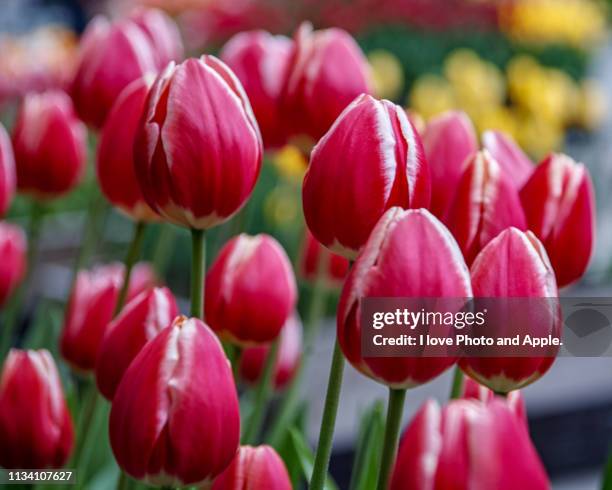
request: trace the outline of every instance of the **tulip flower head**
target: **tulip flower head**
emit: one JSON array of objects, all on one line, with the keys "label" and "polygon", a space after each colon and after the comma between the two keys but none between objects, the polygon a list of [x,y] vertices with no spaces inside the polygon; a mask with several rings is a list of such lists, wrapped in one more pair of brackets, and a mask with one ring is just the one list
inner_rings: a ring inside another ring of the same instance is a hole
[{"label": "tulip flower head", "polygon": [[27,267],[27,241],[25,233],[19,226],[5,222],[0,222],[0,257],[3,257],[0,261],[0,306],[2,306],[12,294],[21,282],[25,274]]},{"label": "tulip flower head", "polygon": [[514,184],[517,189],[521,188],[529,178],[534,168],[534,164],[518,145],[517,143],[504,133],[499,131],[485,131],[482,135],[482,142],[483,146],[499,164],[504,172]]},{"label": "tulip flower head", "polygon": [[3,125],[0,122],[0,219],[8,210],[14,195],[16,187],[16,173],[14,155],[10,139]]},{"label": "tulip flower head", "polygon": [[461,396],[462,399],[473,400],[478,400],[484,403],[490,403],[496,399],[500,399],[504,400],[518,418],[523,421],[527,428],[527,416],[525,402],[520,390],[511,391],[503,398],[496,394],[490,389],[471,378],[467,377],[464,380],[463,392]]},{"label": "tulip flower head", "polygon": [[319,273],[323,274],[328,283],[334,285],[341,285],[347,274],[349,266],[349,261],[345,258],[339,255],[330,252],[317,241],[312,235],[309,230],[306,230],[305,242],[303,248],[301,263],[301,272],[303,277],[310,281],[316,281]]}]

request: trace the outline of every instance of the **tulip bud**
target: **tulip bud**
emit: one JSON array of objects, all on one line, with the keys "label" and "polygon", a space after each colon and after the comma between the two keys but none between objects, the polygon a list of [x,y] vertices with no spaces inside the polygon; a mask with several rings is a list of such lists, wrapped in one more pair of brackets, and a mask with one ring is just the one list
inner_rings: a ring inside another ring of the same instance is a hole
[{"label": "tulip bud", "polygon": [[273,448],[266,445],[255,447],[242,445],[229,467],[214,480],[211,490],[241,490],[245,489],[260,490],[292,490],[292,484],[284,462]]},{"label": "tulip bud", "polygon": [[265,31],[251,31],[237,34],[227,42],[219,56],[234,72],[242,84],[249,99],[262,134],[265,147],[280,147],[285,143],[287,138],[286,121],[280,115],[280,98],[283,86],[283,82],[293,44],[291,40],[283,36],[274,36]]},{"label": "tulip bud", "polygon": [[306,230],[304,248],[302,253],[301,268],[302,276],[306,279],[315,282],[319,273],[323,274],[328,282],[334,284],[342,284],[346,276],[349,266],[349,262],[346,258],[330,252],[317,241],[312,235],[309,230]]},{"label": "tulip bud", "polygon": [[430,209],[434,215],[442,219],[451,203],[458,185],[467,158],[478,150],[477,136],[470,120],[465,113],[456,111],[449,111],[430,120],[423,135],[422,141],[429,168],[431,180],[431,204]]},{"label": "tulip bud", "polygon": [[144,119],[135,145],[135,170],[143,195],[150,206],[168,220],[183,226],[199,229],[207,229],[228,219],[242,206],[251,194],[260,170],[263,152],[260,134],[248,100],[240,83],[228,67],[215,57],[206,55],[198,59],[189,59],[177,66],[172,64],[159,76],[151,89],[145,108]]},{"label": "tulip bud", "polygon": [[504,172],[514,184],[517,189],[520,189],[528,179],[534,168],[533,163],[517,144],[517,143],[504,133],[497,131],[485,131],[482,135],[482,142],[483,146],[499,164]]},{"label": "tulip bud", "polygon": [[464,490],[485,489],[508,490],[551,490],[548,478],[523,422],[517,417],[503,400],[498,398],[487,404],[466,400],[454,400],[441,409],[437,402],[430,400],[423,405],[406,430],[401,441],[391,483],[390,490],[440,490],[445,489]]},{"label": "tulip bud", "polygon": [[298,29],[295,36],[294,45],[289,64],[283,97],[283,110],[286,123],[293,124],[292,131],[296,134],[306,134],[316,141],[322,137],[345,108],[360,94],[372,92],[369,64],[355,40],[344,30],[333,28],[313,32],[312,25],[304,22]]},{"label": "tulip bud", "polygon": [[157,9],[150,8],[137,10],[129,17],[145,34],[151,44],[152,48],[155,66],[160,70],[164,68],[169,62],[173,60],[177,61],[183,59],[183,45],[178,27],[174,21],[163,12]]},{"label": "tulip bud", "polygon": [[14,155],[11,143],[8,135],[3,125],[0,122],[0,217],[4,216],[9,208],[15,192],[16,184],[16,173]]},{"label": "tulip bud", "polygon": [[0,379],[0,466],[9,469],[34,469],[61,468],[66,462],[73,446],[74,436],[72,420],[66,403],[59,375],[54,361],[48,350],[28,351],[12,349],[9,353],[3,367]]},{"label": "tulip bud", "polygon": [[489,403],[497,399],[503,399],[518,419],[524,422],[525,426],[527,426],[527,417],[524,399],[520,390],[510,391],[505,398],[501,398],[495,394],[492,390],[472,379],[467,376],[464,380],[463,392],[461,398],[471,400],[469,399],[477,400],[484,403]]},{"label": "tulip bud", "polygon": [[[89,371],[94,369],[101,342],[107,328],[112,319],[119,293],[123,283],[124,269],[121,264],[114,263],[107,265],[94,267],[93,269],[79,271],[75,284],[68,302],[67,311],[60,340],[60,347],[62,355],[76,370]],[[154,280],[153,272],[147,264],[142,263],[135,266],[132,272],[127,298],[127,302],[141,292],[153,286]]]},{"label": "tulip bud", "polygon": [[521,191],[521,197],[529,228],[544,244],[556,275],[558,286],[563,287],[579,279],[585,272],[594,248],[595,222],[595,208],[592,181],[587,169],[582,164],[578,164],[569,157],[561,154],[551,154],[539,164]]},{"label": "tulip bud", "polygon": [[[302,350],[302,325],[296,312],[287,320],[279,335],[279,344],[275,361],[274,384],[275,389],[281,390],[292,380],[301,360]],[[265,363],[270,349],[270,345],[257,345],[259,346],[248,347],[244,349],[240,357],[240,374],[242,378],[251,383],[258,382],[263,372]]]},{"label": "tulip bud", "polygon": [[208,483],[228,466],[236,454],[240,433],[240,420],[238,399],[229,362],[217,337],[203,322],[194,318],[179,317],[144,346],[125,372],[114,397],[110,415],[110,440],[113,452],[120,467],[133,477],[157,486],[190,486],[200,483]]},{"label": "tulip bud", "polygon": [[444,221],[455,237],[463,253],[467,263],[471,264],[476,256],[485,245],[503,230],[511,226],[524,230],[526,228],[524,215],[517,190],[503,172],[499,165],[486,150],[476,154],[467,162],[460,180],[452,204],[449,208]]},{"label": "tulip bud", "polygon": [[168,288],[154,288],[142,292],[126,305],[122,311],[109,325],[105,332],[98,351],[96,366],[96,381],[99,390],[108,400],[112,400],[123,375],[132,361],[147,342],[156,336],[162,329],[166,328],[179,313],[174,297]]},{"label": "tulip bud", "polygon": [[[472,287],[475,297],[490,298],[556,298],[558,294],[553,271],[543,246],[531,231],[525,233],[515,228],[508,228],[491,241],[476,258],[471,268]],[[463,371],[480,383],[488,387],[497,393],[506,393],[523,387],[540,378],[550,367],[554,361],[554,357],[548,357],[462,358],[459,363]],[[524,326],[532,336],[540,338],[548,336],[559,337],[561,326],[560,319],[556,311],[551,310],[548,316],[538,316],[536,321],[531,321]],[[497,337],[505,337],[504,325],[495,325]],[[529,316],[529,312],[517,312],[517,316]]]},{"label": "tulip bud", "polygon": [[258,344],[272,341],[276,338],[295,307],[297,296],[297,287],[290,261],[280,244],[271,236],[263,234],[252,236],[241,234],[228,242],[222,249],[208,271],[206,279],[205,304],[206,318],[210,325],[219,335],[239,344]]},{"label": "tulip bud", "polygon": [[376,223],[386,210],[394,206],[405,208],[428,207],[430,196],[430,186],[428,172],[420,138],[410,123],[403,109],[388,101],[379,101],[364,94],[350,104],[312,151],[310,165],[305,176],[303,186],[303,206],[307,225],[316,239],[331,250],[353,260],[365,243]]},{"label": "tulip bud", "polygon": [[349,273],[343,288],[338,308],[337,323],[338,340],[346,357],[356,369],[379,382],[394,388],[408,388],[427,382],[440,374],[454,363],[454,359],[439,357],[361,357],[361,304],[365,297],[464,298],[472,296],[468,270],[457,244],[448,230],[426,209],[408,210],[393,207],[381,218]]},{"label": "tulip bud", "polygon": [[2,306],[13,293],[22,280],[25,274],[27,266],[27,241],[25,233],[19,226],[5,222],[0,222],[0,257],[3,257],[0,261],[0,306]]},{"label": "tulip bud", "polygon": [[53,91],[40,94],[30,94],[25,97],[19,110],[12,137],[17,173],[17,183],[19,190],[40,199],[49,199],[58,197],[72,190],[79,182],[85,170],[86,156],[86,128],[76,117],[71,100],[64,92]]}]

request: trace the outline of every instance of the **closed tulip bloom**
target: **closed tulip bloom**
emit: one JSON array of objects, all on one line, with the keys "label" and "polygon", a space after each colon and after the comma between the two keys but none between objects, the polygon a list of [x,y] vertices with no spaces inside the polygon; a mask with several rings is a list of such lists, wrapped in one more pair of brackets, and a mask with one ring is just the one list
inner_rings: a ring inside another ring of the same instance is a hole
[{"label": "closed tulip bloom", "polygon": [[16,185],[16,173],[14,155],[10,139],[3,125],[0,122],[0,219],[8,210],[15,193]]},{"label": "closed tulip bloom", "polygon": [[491,155],[500,165],[503,171],[510,179],[514,183],[515,187],[519,189],[523,186],[530,176],[534,168],[534,164],[513,139],[503,132],[490,130],[482,133],[482,144],[484,149],[488,150]]},{"label": "closed tulip bloom", "polygon": [[183,58],[184,52],[183,45],[178,27],[175,22],[162,11],[158,9],[148,8],[139,9],[132,13],[130,19],[143,30],[152,46],[154,61],[156,66],[160,71],[171,61],[179,61]]},{"label": "closed tulip bloom", "polygon": [[428,170],[420,138],[410,123],[403,109],[387,100],[379,101],[364,94],[350,104],[312,151],[310,165],[304,178],[302,195],[305,218],[309,229],[317,240],[334,252],[353,260],[365,243],[376,223],[386,210],[394,206],[405,208],[428,207],[430,200],[430,186]]},{"label": "closed tulip bloom", "polygon": [[286,120],[282,118],[280,111],[280,99],[282,91],[284,78],[292,48],[292,41],[284,36],[275,36],[265,31],[251,31],[240,33],[231,38],[223,48],[219,57],[231,68],[241,82],[249,99],[260,128],[265,146],[270,147],[280,147],[286,142],[287,136]]},{"label": "closed tulip bloom", "polygon": [[[123,279],[124,269],[121,264],[114,263],[107,265],[94,267],[90,270],[81,270],[78,275],[68,303],[66,316],[60,339],[60,347],[62,355],[67,362],[74,368],[81,371],[89,371],[94,369],[101,342],[112,318]],[[131,277],[127,300],[129,300],[141,292],[153,286],[155,279],[150,267],[146,264],[139,264],[134,267]]]},{"label": "closed tulip bloom", "polygon": [[431,204],[430,209],[434,215],[443,219],[447,209],[453,198],[461,177],[466,159],[478,150],[478,142],[474,128],[469,118],[464,112],[450,111],[432,119],[427,125],[422,137],[423,145],[429,167],[431,179]]},{"label": "closed tulip bloom", "polygon": [[230,464],[238,448],[240,432],[240,420],[238,399],[229,362],[217,337],[203,322],[194,318],[179,317],[145,345],[124,374],[114,397],[110,415],[110,440],[113,452],[120,467],[133,477],[157,486],[189,486],[201,483],[209,483]]},{"label": "closed tulip bloom", "polygon": [[3,260],[0,260],[0,307],[4,304],[12,294],[21,282],[25,274],[27,266],[27,241],[25,233],[19,226],[5,222],[0,222],[0,256]]},{"label": "closed tulip bloom", "polygon": [[364,358],[361,354],[361,304],[365,297],[464,298],[472,296],[468,270],[457,244],[448,230],[427,209],[405,210],[393,208],[382,217],[350,271],[343,288],[338,308],[337,323],[338,340],[345,356],[356,369],[377,381],[393,388],[408,388],[425,383],[437,376],[454,363],[454,359],[439,357],[412,357]]},{"label": "closed tulip bloom", "polygon": [[19,111],[12,136],[17,175],[17,184],[20,191],[44,200],[59,197],[72,190],[80,181],[85,169],[86,157],[86,128],[75,114],[71,100],[63,91],[54,91],[38,94],[29,94],[24,98]]},{"label": "closed tulip bloom", "polygon": [[527,426],[527,416],[524,398],[520,390],[510,391],[505,398],[502,398],[487,387],[468,377],[467,376],[464,380],[463,392],[461,398],[468,399],[478,400],[484,403],[489,403],[496,399],[500,399],[504,400],[508,406],[521,421]]},{"label": "closed tulip bloom", "polygon": [[178,309],[174,297],[168,288],[154,288],[142,292],[126,305],[121,312],[110,324],[106,330],[98,352],[96,364],[96,381],[99,390],[108,400],[112,400],[123,375],[133,360],[145,344],[153,338],[163,329],[167,327],[178,314]]},{"label": "closed tulip bloom", "polygon": [[345,278],[349,267],[349,261],[345,258],[339,255],[330,252],[317,241],[307,229],[303,249],[301,263],[301,273],[304,278],[315,282],[319,273],[323,274],[328,283],[336,285],[341,284]]},{"label": "closed tulip bloom", "polygon": [[233,461],[225,471],[214,480],[211,490],[292,490],[293,486],[285,465],[283,461],[275,450],[271,446],[263,445],[258,447],[246,446],[241,446]]},{"label": "closed tulip bloom", "polygon": [[11,349],[4,364],[0,378],[0,466],[9,469],[34,469],[61,468],[66,462],[73,446],[74,438],[73,424],[65,399],[59,375],[54,360],[47,350],[26,350]]},{"label": "closed tulip bloom", "polygon": [[135,170],[141,189],[148,204],[166,219],[182,226],[198,229],[207,229],[228,219],[245,203],[252,191],[260,171],[263,149],[258,127],[249,102],[239,81],[226,65],[213,56],[204,56],[199,59],[189,59],[177,66],[172,64],[158,77],[151,90],[145,109],[143,124],[140,130],[135,149]]},{"label": "closed tulip bloom", "polygon": [[486,244],[503,230],[511,226],[524,230],[526,228],[525,219],[518,192],[512,183],[504,173],[497,161],[485,150],[474,155],[467,163],[460,180],[453,202],[449,208],[444,221],[456,238],[469,265]]},{"label": "closed tulip bloom", "polygon": [[345,108],[359,95],[372,92],[371,76],[368,62],[354,39],[344,30],[333,28],[313,32],[311,23],[303,23],[296,32],[293,49],[289,64],[283,97],[283,109],[286,123],[291,124],[293,133],[307,135],[316,141],[322,137]]},{"label": "closed tulip bloom", "polygon": [[211,266],[206,276],[205,311],[207,322],[221,336],[241,345],[258,344],[272,341],[276,338],[295,307],[297,296],[297,288],[290,261],[280,244],[271,236],[263,234],[252,236],[242,234],[227,242]]},{"label": "closed tulip bloom", "polygon": [[583,164],[579,164],[566,155],[558,154],[551,154],[540,163],[521,191],[521,198],[527,219],[528,226],[544,244],[556,275],[558,286],[564,287],[578,280],[586,270],[593,252],[595,237],[595,211],[593,185],[588,171]]},{"label": "closed tulip bloom", "polygon": [[[543,246],[532,232],[523,232],[515,228],[508,228],[491,241],[478,255],[471,268],[472,287],[475,297],[492,298],[554,298],[558,296],[558,292],[553,271]],[[524,387],[538,379],[548,370],[554,361],[554,356],[542,357],[532,357],[464,358],[460,360],[460,365],[464,372],[474,379],[497,393],[506,393]],[[561,325],[560,319],[556,312],[551,310],[550,314],[528,323],[525,327],[533,337],[559,336]],[[502,327],[497,326],[496,335],[500,337],[507,336]],[[516,311],[517,318],[524,314]]]},{"label": "closed tulip bloom", "polygon": [[486,404],[468,400],[456,400],[441,408],[433,399],[426,402],[413,419],[402,437],[389,490],[467,490],[484,489],[507,490],[550,490],[550,484],[542,463],[531,441],[525,425],[502,399],[497,398]]},{"label": "closed tulip bloom", "polygon": [[[287,320],[280,333],[278,350],[274,366],[274,387],[278,390],[283,390],[292,379],[301,361],[302,351],[302,325],[296,313]],[[265,363],[270,349],[270,345],[260,345],[245,348],[242,352],[240,358],[240,374],[242,378],[251,383],[258,382],[263,372]]]}]

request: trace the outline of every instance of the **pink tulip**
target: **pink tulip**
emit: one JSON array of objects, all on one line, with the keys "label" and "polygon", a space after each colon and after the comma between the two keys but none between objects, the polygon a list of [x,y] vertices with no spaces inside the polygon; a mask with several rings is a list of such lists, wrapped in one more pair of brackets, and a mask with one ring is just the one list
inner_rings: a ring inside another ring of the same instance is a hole
[{"label": "pink tulip", "polygon": [[[501,398],[488,388],[467,376],[464,380],[463,392],[461,398],[466,399],[471,399],[480,401],[484,403],[490,403],[494,400]],[[523,421],[526,427],[527,425],[527,417],[525,403],[524,399],[520,390],[516,390],[508,393],[505,398],[505,402],[519,420]]]},{"label": "pink tulip", "polygon": [[240,432],[240,420],[238,399],[229,362],[217,337],[203,322],[194,318],[179,317],[144,346],[125,372],[114,397],[110,415],[110,438],[112,449],[119,466],[131,476],[157,486],[190,486],[201,483],[208,483],[229,466],[238,448]]},{"label": "pink tulip", "polygon": [[14,155],[10,139],[3,125],[0,122],[0,218],[5,215],[9,208],[15,192],[16,186],[16,173]]},{"label": "pink tulip", "polygon": [[24,278],[27,267],[27,241],[25,233],[19,226],[5,222],[0,222],[0,256],[3,260],[0,260],[0,306],[2,306],[13,293]]},{"label": "pink tulip", "polygon": [[430,190],[428,170],[420,139],[402,108],[388,101],[379,101],[364,94],[351,103],[340,116],[329,131],[319,142],[312,152],[310,164],[303,182],[303,206],[307,225],[316,239],[334,252],[353,260],[366,241],[376,223],[386,210],[394,206],[405,208],[425,207],[429,204]]},{"label": "pink tulip", "polygon": [[529,228],[544,244],[555,272],[559,287],[563,287],[576,281],[583,275],[587,268],[593,251],[595,239],[595,210],[593,186],[588,170],[582,164],[578,164],[568,156],[560,154],[551,154],[540,163],[521,191],[521,197]]},{"label": "pink tulip", "polygon": [[485,131],[482,136],[482,140],[483,148],[489,151],[492,156],[500,165],[503,171],[510,179],[519,190],[522,187],[531,174],[534,168],[533,163],[517,144],[517,143],[504,133],[497,131]]},{"label": "pink tulip", "polygon": [[276,338],[295,307],[297,295],[297,288],[290,261],[280,244],[273,237],[263,234],[252,236],[241,234],[228,242],[222,249],[207,273],[205,297],[205,314],[210,325],[219,335],[239,344],[256,344],[270,342]]},{"label": "pink tulip", "polygon": [[164,13],[160,10],[150,8],[137,10],[130,16],[130,20],[134,22],[146,35],[152,47],[154,60],[156,67],[160,70],[164,68],[170,61],[180,61],[183,57],[183,46],[178,26]]},{"label": "pink tulip", "polygon": [[251,194],[260,170],[263,150],[260,134],[248,100],[239,81],[227,66],[213,56],[204,56],[199,59],[189,59],[177,66],[171,64],[158,78],[151,89],[135,149],[136,175],[145,199],[151,207],[168,220],[188,228],[206,229],[225,221],[241,208]]},{"label": "pink tulip", "polygon": [[454,363],[454,359],[440,357],[361,357],[361,307],[363,299],[368,297],[465,298],[472,296],[468,269],[457,245],[450,233],[434,216],[424,209],[410,210],[391,208],[379,221],[348,275],[342,291],[337,316],[338,340],[345,356],[354,367],[366,375],[393,388],[410,388],[424,383],[436,377]]},{"label": "pink tulip", "polygon": [[456,238],[468,264],[471,264],[476,256],[485,245],[507,227],[514,226],[522,230],[526,228],[524,215],[517,190],[490,154],[486,150],[476,154],[467,162],[462,175],[454,198],[449,208],[444,221]]},{"label": "pink tulip", "polygon": [[319,268],[322,267],[321,271],[328,283],[335,285],[342,284],[346,276],[349,266],[349,262],[346,258],[330,252],[317,241],[312,235],[309,230],[306,230],[305,242],[303,248],[301,264],[301,272],[303,277],[310,281],[316,281],[319,272]]},{"label": "pink tulip", "polygon": [[0,378],[0,465],[7,469],[34,469],[61,468],[66,463],[74,442],[74,434],[72,420],[65,400],[60,378],[54,360],[47,350],[29,351],[11,349],[4,364]]},{"label": "pink tulip", "polygon": [[21,105],[13,131],[12,139],[15,157],[17,176],[18,189],[39,199],[50,199],[59,197],[72,190],[80,181],[84,173],[86,161],[86,127],[77,119],[71,100],[64,92],[54,91],[40,94],[31,94],[26,96]]},{"label": "pink tulip", "polygon": [[442,220],[454,196],[461,177],[466,159],[478,150],[478,140],[473,126],[466,113],[455,111],[450,111],[432,119],[428,124],[422,138],[425,153],[430,170],[432,191],[430,211]]},{"label": "pink tulip", "polygon": [[280,110],[280,101],[285,73],[287,69],[293,42],[284,36],[274,36],[265,31],[250,31],[240,33],[231,38],[223,48],[220,54],[221,59],[232,69],[241,82],[252,105],[254,113],[262,133],[264,143],[266,147],[280,147],[287,141],[287,121],[283,119]]}]

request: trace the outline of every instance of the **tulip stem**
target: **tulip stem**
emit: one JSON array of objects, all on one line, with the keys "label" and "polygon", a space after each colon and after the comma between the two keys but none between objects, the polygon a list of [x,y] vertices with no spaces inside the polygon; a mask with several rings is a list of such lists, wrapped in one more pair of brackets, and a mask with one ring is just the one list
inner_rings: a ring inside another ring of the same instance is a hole
[{"label": "tulip stem", "polygon": [[328,384],[317,449],[314,462],[313,471],[309,487],[310,490],[322,490],[326,480],[333,442],[333,437],[340,396],[344,367],[344,358],[337,339],[336,338],[334,349]]},{"label": "tulip stem", "polygon": [[113,317],[117,316],[123,307],[126,301],[129,289],[130,280],[133,268],[140,255],[143,241],[145,236],[146,224],[145,222],[140,221],[135,226],[133,235],[124,262],[124,277],[123,282],[115,307]]},{"label": "tulip stem", "polygon": [[176,235],[175,229],[171,224],[160,224],[160,229],[155,248],[153,252],[152,261],[155,272],[160,279],[164,279],[165,278],[167,266],[171,255],[172,247],[175,241]]},{"label": "tulip stem", "polygon": [[205,288],[205,275],[204,275],[206,256],[206,239],[205,230],[192,229],[192,260],[191,283],[191,316],[204,320],[204,313],[203,309]]},{"label": "tulip stem", "polygon": [[400,389],[389,388],[389,393],[383,450],[377,488],[379,490],[387,490],[392,468],[395,460],[397,449],[401,422],[406,394],[406,390]]},{"label": "tulip stem", "polygon": [[450,399],[456,399],[460,397],[463,390],[464,380],[464,376],[462,371],[459,366],[455,366],[453,378],[450,395]]}]

